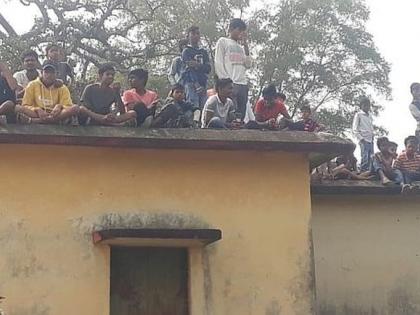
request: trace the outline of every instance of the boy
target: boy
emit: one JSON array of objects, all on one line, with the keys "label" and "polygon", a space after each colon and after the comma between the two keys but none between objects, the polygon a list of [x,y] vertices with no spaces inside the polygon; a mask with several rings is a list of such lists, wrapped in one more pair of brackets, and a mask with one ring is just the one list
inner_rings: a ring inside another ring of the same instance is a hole
[{"label": "boy", "polygon": [[418,152],[419,143],[418,139],[414,136],[410,136],[405,139],[404,144],[405,144],[406,150],[401,153],[396,160],[393,167],[399,170],[404,174],[405,183],[410,184],[417,181],[420,181],[420,155],[416,152]]},{"label": "boy", "polygon": [[246,108],[248,101],[248,85],[246,74],[246,70],[250,68],[252,63],[250,56],[246,31],[247,27],[244,21],[240,19],[232,19],[229,28],[229,38],[220,38],[216,44],[215,59],[215,73],[219,79],[230,79],[234,82],[233,99],[236,106],[239,117],[243,120],[246,113]]},{"label": "boy", "polygon": [[20,105],[16,106],[16,112],[21,114],[23,120],[27,118],[26,123],[40,123],[47,124],[62,123],[73,116],[77,116],[78,112],[78,106],[73,105],[68,88],[64,85],[60,87],[55,87],[56,79],[56,69],[52,64],[47,64],[43,66],[41,77],[29,83],[25,91],[21,107]]},{"label": "boy", "polygon": [[417,123],[417,128],[415,134],[420,141],[420,83],[414,83],[410,86],[410,90],[413,97],[413,100],[409,107],[411,113]]},{"label": "boy", "polygon": [[4,124],[8,122],[13,124],[15,121],[15,116],[14,111],[15,113],[16,97],[16,90],[18,86],[16,80],[14,79],[10,70],[6,64],[0,61],[0,116],[4,118],[0,120],[0,124]]},{"label": "boy", "polygon": [[215,87],[217,94],[209,98],[206,103],[203,110],[202,117],[202,128],[225,129],[230,129],[236,126],[233,122],[235,119],[235,106],[231,98],[233,91],[233,83],[231,79],[217,79]]},{"label": "boy", "polygon": [[397,157],[397,149],[398,145],[394,142],[390,142],[386,137],[382,137],[377,140],[377,146],[380,151],[373,156],[373,171],[375,175],[379,177],[383,185],[395,184],[404,185],[404,179],[403,175],[401,171],[393,168],[394,161]]},{"label": "boy", "polygon": [[153,121],[151,125],[152,128],[189,128],[194,126],[198,124],[198,119],[200,112],[198,107],[191,103],[185,101],[185,90],[183,86],[178,83],[171,88],[170,98],[168,99],[167,103]]},{"label": "boy", "polygon": [[294,123],[289,123],[288,126],[290,130],[298,131],[313,132],[319,132],[325,129],[323,125],[319,124],[313,119],[311,118],[312,112],[312,111],[309,105],[305,105],[300,108],[302,109],[301,110],[302,120]]},{"label": "boy", "polygon": [[269,85],[263,89],[262,94],[262,98],[257,101],[254,111],[255,113],[256,122],[260,129],[272,129],[276,130],[279,129],[278,119],[280,115],[281,115],[287,119],[291,119],[291,118],[284,104],[285,98],[284,93],[281,97],[274,85]]},{"label": "boy", "polygon": [[124,92],[123,97],[123,101],[126,108],[126,111],[135,110],[137,114],[137,126],[142,125],[148,117],[153,117],[155,113],[157,103],[159,102],[158,96],[156,92],[146,89],[148,78],[148,71],[141,69],[137,69],[129,72],[128,80],[132,88],[132,89]]},{"label": "boy", "polygon": [[170,66],[168,70],[168,79],[171,86],[173,86],[178,83],[179,83],[181,79],[182,63],[182,53],[187,46],[188,44],[188,40],[186,39],[181,39],[178,44],[180,52],[181,55],[175,57],[172,61]]},{"label": "boy", "polygon": [[370,170],[372,161],[372,156],[374,153],[374,148],[373,144],[374,140],[374,134],[373,119],[370,113],[371,109],[371,104],[369,98],[362,98],[360,105],[361,109],[355,116],[353,122],[353,134],[357,139],[359,143],[361,151],[361,170],[362,172]]},{"label": "boy", "polygon": [[[129,121],[133,121],[134,112],[127,115],[125,115],[125,108],[117,90],[112,87],[114,81],[115,69],[111,64],[105,64],[98,69],[98,75],[99,83],[88,85],[83,92],[81,101],[82,105],[80,108],[79,122],[85,122],[88,124],[90,120],[93,124],[106,125],[118,125],[123,124]],[[122,115],[116,115],[116,113],[120,113]],[[115,110],[112,109],[115,105]]]},{"label": "boy", "polygon": [[57,79],[61,80],[66,85],[70,83],[69,80],[74,81],[74,76],[73,71],[69,64],[61,61],[62,57],[62,49],[56,44],[49,44],[46,49],[46,54],[47,60],[44,61],[43,66],[50,64],[54,66],[56,70],[56,75]]},{"label": "boy", "polygon": [[208,52],[203,48],[199,46],[201,38],[199,27],[193,26],[187,30],[189,43],[187,47],[183,50],[182,57],[182,61],[184,65],[182,76],[182,83],[184,84],[186,91],[186,97],[187,101],[202,109],[207,99],[206,91],[207,87],[208,76],[211,71],[211,67]]},{"label": "boy", "polygon": [[30,50],[22,54],[23,70],[17,72],[12,76],[16,79],[18,86],[19,97],[23,97],[24,89],[28,86],[29,82],[33,81],[41,76],[41,71],[38,69],[39,65],[38,54],[34,51]]}]

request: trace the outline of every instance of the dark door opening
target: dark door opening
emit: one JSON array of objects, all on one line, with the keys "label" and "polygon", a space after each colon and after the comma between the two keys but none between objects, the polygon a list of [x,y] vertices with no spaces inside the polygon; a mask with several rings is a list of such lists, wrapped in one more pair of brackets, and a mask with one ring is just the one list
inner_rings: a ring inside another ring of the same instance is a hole
[{"label": "dark door opening", "polygon": [[153,248],[111,247],[111,290],[110,303],[111,315],[188,315],[188,255],[186,249],[170,248]]}]

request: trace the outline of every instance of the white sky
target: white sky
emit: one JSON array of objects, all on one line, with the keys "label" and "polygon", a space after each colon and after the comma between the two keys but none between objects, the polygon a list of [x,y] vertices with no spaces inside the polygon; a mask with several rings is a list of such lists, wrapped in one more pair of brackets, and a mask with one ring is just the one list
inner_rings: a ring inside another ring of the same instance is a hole
[{"label": "white sky", "polygon": [[[420,29],[418,25],[418,14],[420,10],[420,1],[414,0],[366,0],[371,9],[371,19],[368,25],[368,29],[374,36],[376,44],[386,60],[392,64],[391,81],[393,92],[393,101],[381,101],[385,109],[377,119],[376,123],[385,127],[390,133],[389,137],[402,146],[404,137],[414,133],[416,124],[409,112],[408,107],[411,101],[411,96],[409,92],[409,87],[412,82],[420,81],[420,38]],[[22,6],[18,1],[6,2],[0,0],[0,11],[18,32],[28,31],[32,24],[35,11],[31,8]]]}]

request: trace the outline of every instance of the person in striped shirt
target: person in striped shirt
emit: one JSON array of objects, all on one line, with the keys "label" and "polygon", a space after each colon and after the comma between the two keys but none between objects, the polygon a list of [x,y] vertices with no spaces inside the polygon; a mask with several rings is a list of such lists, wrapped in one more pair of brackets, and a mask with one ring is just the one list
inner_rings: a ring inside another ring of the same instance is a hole
[{"label": "person in striped shirt", "polygon": [[413,182],[420,181],[420,156],[417,152],[419,147],[419,140],[414,136],[410,136],[405,139],[405,144],[406,150],[402,152],[394,162],[394,168],[399,169],[404,175],[406,184],[412,184]]}]

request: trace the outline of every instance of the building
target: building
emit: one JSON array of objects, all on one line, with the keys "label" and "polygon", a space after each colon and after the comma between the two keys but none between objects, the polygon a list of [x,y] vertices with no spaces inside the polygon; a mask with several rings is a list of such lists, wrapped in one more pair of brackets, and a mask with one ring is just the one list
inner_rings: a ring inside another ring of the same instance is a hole
[{"label": "building", "polygon": [[314,264],[311,231],[311,205],[309,165],[315,165],[353,149],[352,143],[331,135],[286,132],[187,130],[149,130],[97,127],[9,126],[0,130],[0,173],[2,177],[0,207],[0,294],[6,297],[3,307],[8,315],[60,315],[75,311],[80,315],[139,315],[174,315],[315,314]]}]

